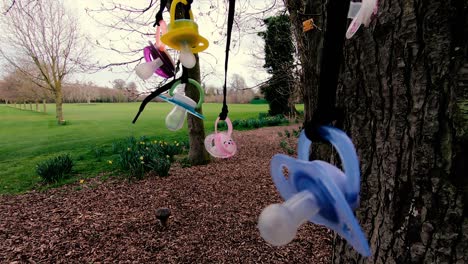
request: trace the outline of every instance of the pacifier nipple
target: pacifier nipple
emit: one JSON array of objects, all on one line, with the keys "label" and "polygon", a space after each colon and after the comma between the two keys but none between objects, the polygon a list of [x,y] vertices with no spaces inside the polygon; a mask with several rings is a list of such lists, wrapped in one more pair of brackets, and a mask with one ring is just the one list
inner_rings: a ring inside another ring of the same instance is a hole
[{"label": "pacifier nipple", "polygon": [[163,61],[162,60],[158,58],[158,59],[146,63],[142,63],[138,65],[135,69],[136,74],[142,79],[145,80],[151,77],[156,70],[163,65]]},{"label": "pacifier nipple", "polygon": [[292,241],[296,234],[297,230],[297,226],[290,221],[290,216],[291,212],[285,207],[281,204],[271,204],[263,210],[259,218],[258,226],[260,234],[265,241],[272,245],[277,246],[282,246],[287,244]]},{"label": "pacifier nipple", "polygon": [[183,66],[187,68],[192,68],[194,67],[196,63],[196,59],[189,46],[187,42],[184,41],[181,45],[181,47],[179,59]]},{"label": "pacifier nipple", "polygon": [[314,196],[308,191],[303,191],[296,194],[283,204],[272,204],[265,208],[260,215],[258,223],[260,234],[265,241],[274,246],[282,246],[287,244],[292,241],[296,234],[298,228],[311,217],[315,215],[318,211],[318,209],[316,205]]}]

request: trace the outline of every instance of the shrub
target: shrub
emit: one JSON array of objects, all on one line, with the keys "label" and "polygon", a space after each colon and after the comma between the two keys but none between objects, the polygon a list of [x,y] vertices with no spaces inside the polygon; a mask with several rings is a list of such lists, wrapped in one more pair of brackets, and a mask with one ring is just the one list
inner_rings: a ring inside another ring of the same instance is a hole
[{"label": "shrub", "polygon": [[[273,116],[269,116],[265,113],[260,113],[258,119],[251,118],[247,119],[235,120],[232,122],[233,128],[238,129],[250,129],[263,127],[268,126],[276,126],[289,123],[289,120],[282,115]],[[226,129],[227,127],[226,123],[222,122],[223,123],[218,123],[218,129]]]},{"label": "shrub", "polygon": [[113,143],[113,149],[118,155],[116,164],[119,169],[127,173],[128,178],[142,179],[146,172],[153,171],[160,176],[167,176],[171,166],[171,164],[174,160],[174,156],[183,153],[185,147],[185,143],[174,141],[174,143],[170,143],[163,141],[151,141],[145,137],[141,137],[140,140],[136,140],[133,136],[122,141]]},{"label": "shrub", "polygon": [[60,180],[65,178],[72,170],[73,166],[73,160],[69,154],[64,154],[53,158],[49,159],[37,164],[36,169],[36,173],[42,178],[44,182],[49,183],[54,183]]},{"label": "shrub", "polygon": [[97,161],[101,161],[102,157],[103,156],[105,151],[104,150],[102,147],[94,146],[93,146],[91,151],[93,155],[96,159]]},{"label": "shrub", "polygon": [[148,161],[148,162],[147,166],[158,175],[161,176],[167,176],[169,172],[171,166],[171,162],[169,158],[169,156],[165,157],[167,158],[160,157],[156,157]]}]

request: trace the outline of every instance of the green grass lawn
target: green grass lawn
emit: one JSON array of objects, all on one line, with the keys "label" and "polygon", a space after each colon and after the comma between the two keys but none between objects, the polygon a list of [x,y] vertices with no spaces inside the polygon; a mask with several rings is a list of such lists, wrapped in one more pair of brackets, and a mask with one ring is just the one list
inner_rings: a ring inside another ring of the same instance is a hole
[{"label": "green grass lawn", "polygon": [[[112,155],[111,151],[105,151],[101,159],[96,158],[93,151],[94,148],[110,149],[112,142],[131,136],[139,137],[145,135],[152,139],[170,141],[188,141],[187,124],[185,123],[184,128],[176,132],[169,131],[165,126],[165,118],[168,112],[172,109],[172,105],[165,103],[155,103],[149,104],[139,118],[136,124],[130,124],[139,107],[139,103],[116,103],[114,104],[64,104],[64,115],[67,125],[61,126],[56,125],[55,114],[55,106],[51,104],[47,105],[48,114],[40,113],[0,105],[0,176],[0,194],[24,192],[34,187],[40,180],[34,171],[37,163],[61,153],[70,153],[75,161],[74,172],[81,178],[92,177],[106,170],[107,160]],[[234,104],[228,106],[231,120],[251,118],[256,118],[260,112],[268,112],[268,105]],[[213,131],[214,122],[221,109],[221,104],[204,104],[203,109],[205,117],[205,130],[207,134]]]}]

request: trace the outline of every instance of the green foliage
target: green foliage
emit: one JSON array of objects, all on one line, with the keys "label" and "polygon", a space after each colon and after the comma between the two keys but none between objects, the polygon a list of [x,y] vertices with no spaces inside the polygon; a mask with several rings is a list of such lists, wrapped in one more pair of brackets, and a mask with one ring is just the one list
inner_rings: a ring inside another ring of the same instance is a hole
[{"label": "green foliage", "polygon": [[103,148],[98,146],[93,146],[91,150],[91,151],[93,155],[96,159],[97,161],[101,161],[103,156],[105,152]]},{"label": "green foliage", "polygon": [[293,58],[294,46],[292,40],[291,26],[288,15],[280,15],[267,18],[264,22],[267,26],[267,30],[258,34],[265,40],[265,63],[264,67],[272,76],[265,85],[261,87],[261,91],[269,104],[269,111],[270,115],[289,114],[291,110],[289,103],[289,99],[294,90],[293,85],[293,71],[292,73],[294,59]]},{"label": "green foliage", "polygon": [[268,104],[268,101],[266,99],[260,98],[255,98],[251,100],[250,103],[251,104]]},{"label": "green foliage", "polygon": [[146,137],[142,136],[138,141],[135,137],[130,137],[120,142],[116,142],[112,145],[118,156],[116,165],[120,170],[124,171],[129,179],[142,179],[146,172],[153,171],[160,176],[167,176],[175,155],[181,154],[184,150],[184,145],[176,141],[172,143],[157,140],[151,141]]},{"label": "green foliage", "polygon": [[[157,103],[146,109],[135,124],[130,123],[141,103],[136,103],[94,104],[64,104],[67,121],[71,121],[67,126],[58,126],[55,117],[55,107],[51,104],[47,105],[47,113],[28,111],[24,111],[0,104],[0,137],[2,141],[0,145],[0,194],[11,194],[24,192],[36,186],[42,180],[35,172],[36,165],[46,157],[52,157],[64,152],[73,153],[74,166],[73,172],[87,177],[100,174],[117,165],[118,154],[116,150],[122,148],[115,145],[119,140],[133,134],[137,139],[142,135],[155,136],[168,142],[187,140],[187,124],[180,130],[175,132],[168,130],[165,126],[165,115],[170,112],[173,106],[167,103]],[[229,104],[229,116],[232,120],[253,118],[257,117],[258,113],[268,111],[268,105],[238,104]],[[217,103],[207,103],[203,105],[206,133],[211,133],[214,129],[214,122],[219,114],[222,105]],[[101,161],[97,161],[92,151],[92,146],[100,146],[104,151],[101,157]],[[109,166],[108,160],[113,160],[113,166]],[[298,105],[298,109],[302,109],[303,105]],[[61,185],[68,181],[60,181]]]},{"label": "green foliage", "polygon": [[171,165],[171,160],[167,158],[165,158],[158,156],[160,157],[155,157],[149,160],[148,161],[147,167],[153,171],[158,175],[163,177],[168,175]]},{"label": "green foliage", "polygon": [[184,168],[191,167],[192,165],[190,159],[187,157],[185,157],[180,160],[179,161],[179,162],[183,169]]},{"label": "green foliage", "polygon": [[[275,126],[287,124],[289,123],[289,120],[282,115],[278,115],[276,116],[271,116],[261,117],[256,119],[254,118],[235,120],[232,123],[234,129],[254,129],[267,126]],[[218,123],[218,128],[222,129],[226,129],[227,127],[226,123],[222,122],[224,123]]]},{"label": "green foliage", "polygon": [[300,126],[298,130],[294,129],[290,131],[286,129],[285,128],[284,133],[278,131],[278,135],[281,139],[280,143],[280,147],[290,155],[293,155],[295,152],[295,141],[291,140],[293,139],[297,139],[299,136],[301,132],[301,128]]},{"label": "green foliage", "polygon": [[65,178],[72,170],[73,166],[73,160],[69,154],[63,154],[50,159],[49,159],[37,164],[36,169],[36,173],[41,177],[44,182],[49,183],[54,183],[60,180]]}]

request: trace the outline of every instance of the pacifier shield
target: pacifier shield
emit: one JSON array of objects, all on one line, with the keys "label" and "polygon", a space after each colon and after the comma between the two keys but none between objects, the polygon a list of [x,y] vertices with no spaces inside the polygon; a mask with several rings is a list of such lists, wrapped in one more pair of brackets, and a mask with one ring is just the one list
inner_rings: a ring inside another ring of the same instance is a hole
[{"label": "pacifier shield", "polygon": [[228,158],[234,156],[237,151],[237,146],[230,136],[227,135],[223,132],[218,132],[209,135],[206,137],[204,142],[206,150],[214,157],[219,158]]},{"label": "pacifier shield", "polygon": [[[272,159],[270,165],[270,169],[273,180],[277,188],[281,195],[286,201],[296,194],[302,191],[309,191],[316,197],[317,205],[320,209],[319,213],[309,219],[311,222],[322,225],[332,229],[345,239],[360,253],[365,256],[369,256],[371,254],[369,246],[360,226],[342,192],[332,180],[338,176],[332,177],[332,174],[343,173],[338,168],[324,161],[308,161],[300,160],[281,154],[277,154]],[[287,167],[289,176],[287,180],[282,171],[283,167]]]}]

